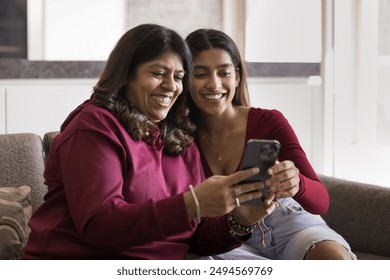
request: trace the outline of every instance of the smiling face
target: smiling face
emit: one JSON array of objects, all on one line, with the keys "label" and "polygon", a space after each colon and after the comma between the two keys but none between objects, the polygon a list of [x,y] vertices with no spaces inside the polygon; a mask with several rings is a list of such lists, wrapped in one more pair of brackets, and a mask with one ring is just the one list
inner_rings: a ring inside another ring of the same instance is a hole
[{"label": "smiling face", "polygon": [[239,74],[231,59],[230,55],[224,50],[216,48],[211,49],[200,52],[194,59],[193,64],[193,76],[191,84],[191,96],[195,104],[202,112],[210,114],[220,114],[232,106],[232,102],[235,92],[236,87],[239,82]]},{"label": "smiling face", "polygon": [[139,110],[149,117],[152,121],[157,123],[165,118],[179,95],[183,90],[183,86],[182,81],[185,73],[184,73],[182,61],[179,55],[171,52],[167,52],[160,57],[154,60],[140,64],[137,68],[134,76],[129,81],[126,90],[126,98],[131,103]]}]

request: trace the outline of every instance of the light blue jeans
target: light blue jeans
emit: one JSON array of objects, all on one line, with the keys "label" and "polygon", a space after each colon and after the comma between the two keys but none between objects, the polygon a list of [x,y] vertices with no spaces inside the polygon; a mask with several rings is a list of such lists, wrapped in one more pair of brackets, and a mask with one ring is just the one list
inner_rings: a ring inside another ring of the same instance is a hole
[{"label": "light blue jeans", "polygon": [[298,202],[291,198],[278,199],[279,206],[268,216],[261,222],[261,230],[257,227],[255,227],[251,238],[240,247],[229,252],[212,257],[215,259],[265,259],[296,260],[303,259],[309,249],[315,244],[321,241],[330,240],[335,241],[344,246],[351,255],[352,259],[356,259],[356,256],[352,253],[349,245],[343,237],[329,227],[323,219],[318,215],[314,215],[304,210]]}]

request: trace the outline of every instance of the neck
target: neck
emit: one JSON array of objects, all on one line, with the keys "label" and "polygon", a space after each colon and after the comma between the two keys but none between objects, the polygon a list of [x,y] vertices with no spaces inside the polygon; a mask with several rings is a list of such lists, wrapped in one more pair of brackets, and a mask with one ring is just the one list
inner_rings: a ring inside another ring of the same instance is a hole
[{"label": "neck", "polygon": [[225,152],[235,134],[235,129],[237,125],[239,113],[238,111],[238,107],[231,107],[231,110],[225,110],[226,113],[219,116],[212,116],[205,118],[201,118],[201,124],[198,130],[198,136],[202,143],[203,147],[207,147],[208,150],[215,156],[218,161],[221,161],[225,155]]},{"label": "neck", "polygon": [[200,119],[198,123],[198,130],[211,136],[215,135],[219,135],[227,130],[231,129],[233,124],[237,122],[238,116],[238,106],[232,106],[223,113],[218,115],[210,115],[203,113],[200,114]]}]

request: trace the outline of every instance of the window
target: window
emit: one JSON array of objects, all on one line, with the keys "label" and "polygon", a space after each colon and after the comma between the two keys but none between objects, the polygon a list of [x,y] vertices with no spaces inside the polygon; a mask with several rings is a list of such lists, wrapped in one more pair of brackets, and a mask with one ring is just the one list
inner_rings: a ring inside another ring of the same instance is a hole
[{"label": "window", "polygon": [[[387,161],[390,156],[390,51],[390,0],[347,0],[343,1],[327,0],[318,1],[302,0],[246,0],[244,51],[250,69],[254,65],[264,70],[256,72],[268,73],[267,67],[278,69],[269,76],[251,77],[249,84],[252,105],[260,107],[271,107],[279,109],[286,115],[296,132],[301,143],[316,171],[331,176],[390,187],[390,180]],[[320,62],[321,70],[321,78],[319,83],[311,85],[307,82],[311,80],[297,77],[309,77],[297,65],[304,66]],[[290,62],[294,65],[292,72],[284,70],[290,67]]]},{"label": "window", "polygon": [[27,58],[27,0],[16,1],[12,0],[0,0],[0,58]]},{"label": "window", "polygon": [[389,21],[390,11],[389,1],[375,0],[365,0],[361,1],[335,1],[334,28],[335,32],[334,55],[334,162],[333,172],[335,176],[353,180],[382,185],[390,187],[390,178],[388,174],[388,159],[390,155],[390,116],[389,112],[390,104],[389,92],[390,86],[389,82],[390,66],[388,57],[389,49]]}]

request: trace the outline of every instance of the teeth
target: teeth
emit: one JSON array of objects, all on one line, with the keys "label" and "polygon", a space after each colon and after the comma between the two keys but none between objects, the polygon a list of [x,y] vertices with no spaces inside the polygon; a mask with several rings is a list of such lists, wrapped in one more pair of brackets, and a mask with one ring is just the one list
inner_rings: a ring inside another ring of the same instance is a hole
[{"label": "teeth", "polygon": [[211,100],[217,100],[222,98],[223,94],[215,94],[213,95],[204,95],[205,98]]},{"label": "teeth", "polygon": [[167,105],[169,104],[172,98],[167,96],[154,95],[152,96],[153,98],[154,99],[160,103]]}]

